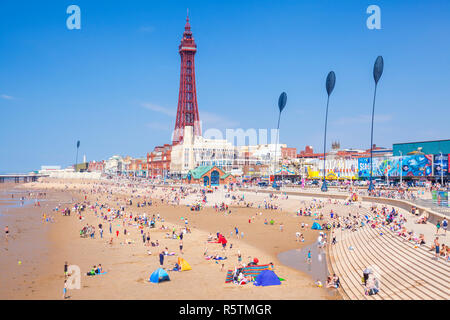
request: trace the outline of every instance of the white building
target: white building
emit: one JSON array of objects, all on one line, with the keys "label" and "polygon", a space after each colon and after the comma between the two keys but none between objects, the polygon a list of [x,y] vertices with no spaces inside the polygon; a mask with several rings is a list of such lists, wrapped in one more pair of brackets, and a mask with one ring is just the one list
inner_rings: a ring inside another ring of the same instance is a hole
[{"label": "white building", "polygon": [[124,161],[122,157],[118,155],[115,155],[105,161],[105,170],[104,168],[105,173],[110,174],[118,174],[116,173],[121,172],[124,170],[124,166],[123,161]]},{"label": "white building", "polygon": [[201,136],[194,136],[192,126],[186,126],[184,129],[184,133],[183,142],[172,147],[171,156],[171,161],[170,170],[172,174],[185,174],[189,171],[199,166],[206,166],[215,165],[222,168],[225,172],[230,172],[235,158],[236,150],[232,144],[226,140],[220,139],[207,139]]},{"label": "white building", "polygon": [[215,165],[235,175],[241,175],[243,171],[243,167],[255,165],[270,166],[275,164],[275,156],[279,161],[281,158],[281,148],[285,148],[286,144],[266,144],[246,146],[235,146],[230,142],[225,139],[208,139],[201,136],[193,136],[193,127],[187,125],[185,129],[183,142],[172,147],[170,172],[174,174],[185,174],[189,171],[199,166],[206,166]]}]

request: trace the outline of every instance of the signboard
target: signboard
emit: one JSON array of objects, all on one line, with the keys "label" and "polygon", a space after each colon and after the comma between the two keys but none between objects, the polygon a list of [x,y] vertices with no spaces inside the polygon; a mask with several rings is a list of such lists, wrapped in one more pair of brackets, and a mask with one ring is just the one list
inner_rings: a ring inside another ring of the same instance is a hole
[{"label": "signboard", "polygon": [[[409,176],[412,177],[423,177],[432,175],[432,163],[433,155],[411,155],[409,156],[382,158],[373,158],[373,177],[380,177],[384,176],[395,177],[399,177],[401,172],[403,177]],[[358,158],[358,174],[360,178],[366,178],[370,177],[370,158]]]},{"label": "signboard", "polygon": [[403,157],[402,164],[402,176],[410,176],[417,177],[432,176],[432,155],[412,155]]},{"label": "signboard", "polygon": [[438,177],[443,176],[447,176],[449,173],[448,163],[449,155],[444,153],[441,157],[441,154],[435,154],[434,157],[433,165],[434,169],[434,176]]}]

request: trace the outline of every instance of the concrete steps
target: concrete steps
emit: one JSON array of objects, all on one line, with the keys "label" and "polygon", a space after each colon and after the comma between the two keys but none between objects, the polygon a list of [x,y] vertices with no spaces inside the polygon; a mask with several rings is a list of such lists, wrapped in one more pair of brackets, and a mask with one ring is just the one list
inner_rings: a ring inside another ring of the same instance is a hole
[{"label": "concrete steps", "polygon": [[383,257],[391,264],[397,266],[399,276],[406,277],[406,280],[422,299],[450,299],[450,266],[442,266],[437,263],[433,267],[433,262],[438,262],[433,260],[429,257],[425,258],[417,254],[414,247],[405,247],[406,243],[402,243],[400,239],[396,238],[387,238],[386,233],[382,236],[375,230],[371,229],[363,230],[367,235],[372,237],[372,243],[376,251],[373,252],[380,252],[384,250],[386,254]]},{"label": "concrete steps", "polygon": [[[432,261],[433,253],[420,248],[414,248],[414,245],[397,236],[386,227],[374,229],[367,225],[355,231],[334,231],[338,241],[334,246],[330,244],[329,255],[333,271],[340,277],[342,289],[345,293],[344,299],[354,299],[359,300],[363,299],[376,300],[386,299],[405,300],[435,299],[444,300],[450,299],[450,265],[445,261]],[[380,282],[380,292],[373,296],[365,296],[363,286],[361,282],[362,272],[367,266],[376,266],[382,271]],[[351,245],[355,250],[347,249]],[[380,231],[384,234],[379,235]]]},{"label": "concrete steps", "polygon": [[[354,261],[359,261],[359,273],[362,277],[362,273],[365,268],[371,266],[377,266],[384,271],[387,265],[381,263],[377,258],[370,254],[369,253],[373,250],[362,240],[361,242],[358,237],[361,233],[361,231],[352,232],[353,236],[351,239],[347,238],[344,242],[345,246],[347,247],[351,245],[354,247],[354,250],[347,250],[354,255]],[[377,294],[386,299],[391,299],[398,300],[413,299],[417,297],[409,296],[403,292],[404,285],[388,273],[383,272],[381,279],[379,279],[380,283],[380,292]],[[389,271],[393,271],[390,268]]]}]

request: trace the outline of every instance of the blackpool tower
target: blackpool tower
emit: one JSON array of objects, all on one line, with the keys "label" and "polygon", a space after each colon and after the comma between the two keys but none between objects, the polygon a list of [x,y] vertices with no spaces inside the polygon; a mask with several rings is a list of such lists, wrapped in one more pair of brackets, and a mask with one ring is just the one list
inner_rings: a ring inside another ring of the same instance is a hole
[{"label": "blackpool tower", "polygon": [[179,49],[179,53],[181,57],[181,63],[180,82],[178,103],[175,128],[173,135],[173,145],[183,142],[184,126],[192,126],[194,135],[197,136],[201,135],[201,130],[200,126],[198,109],[196,92],[195,69],[195,60],[196,46],[190,27],[189,18],[187,16],[185,28]]}]

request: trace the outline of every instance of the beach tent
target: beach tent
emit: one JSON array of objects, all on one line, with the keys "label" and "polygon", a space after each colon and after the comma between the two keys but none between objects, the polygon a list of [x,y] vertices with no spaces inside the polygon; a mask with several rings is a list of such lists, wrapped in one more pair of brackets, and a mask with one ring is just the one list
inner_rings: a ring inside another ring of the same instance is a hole
[{"label": "beach tent", "polygon": [[153,272],[150,277],[149,281],[153,283],[158,283],[164,281],[170,281],[169,275],[167,273],[164,269],[160,268],[159,268]]},{"label": "beach tent", "polygon": [[316,222],[314,222],[311,229],[316,230],[322,230],[322,228],[320,224]]},{"label": "beach tent", "polygon": [[256,278],[254,284],[256,286],[264,286],[279,285],[281,284],[280,280],[276,274],[271,270],[263,270]]},{"label": "beach tent", "polygon": [[178,260],[178,264],[180,267],[181,268],[180,271],[185,271],[192,270],[191,266],[188,263],[184,258],[179,257]]}]

